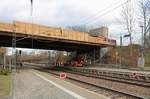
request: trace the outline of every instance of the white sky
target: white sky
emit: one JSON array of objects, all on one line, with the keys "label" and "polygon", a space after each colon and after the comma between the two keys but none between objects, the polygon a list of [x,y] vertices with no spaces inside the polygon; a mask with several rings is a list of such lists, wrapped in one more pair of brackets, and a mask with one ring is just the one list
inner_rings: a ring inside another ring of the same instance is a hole
[{"label": "white sky", "polygon": [[[125,30],[124,29],[120,24],[118,20],[120,20],[120,13],[121,7],[118,8],[106,14],[106,10],[107,11],[126,1],[127,0],[33,0],[34,2],[33,18],[33,22],[36,23],[47,25],[55,27],[63,27],[76,25],[85,24],[93,27],[97,27],[101,25],[107,25],[109,28],[109,36],[112,38],[117,39],[118,42],[119,40],[120,34],[125,34],[121,32]],[[30,15],[30,0],[1,0],[0,7],[0,21],[8,22],[12,22],[14,20],[25,21],[29,21],[30,23],[32,19]],[[139,32],[137,35],[137,33],[132,36],[134,36],[133,41],[135,42],[139,42],[140,36]],[[92,17],[98,12],[99,12],[96,17]],[[127,45],[128,40],[124,40],[124,41]]]}]

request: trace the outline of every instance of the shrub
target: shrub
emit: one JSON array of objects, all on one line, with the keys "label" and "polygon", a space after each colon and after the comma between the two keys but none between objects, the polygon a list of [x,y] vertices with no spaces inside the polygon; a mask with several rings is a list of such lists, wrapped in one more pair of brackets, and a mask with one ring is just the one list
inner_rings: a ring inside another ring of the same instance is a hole
[{"label": "shrub", "polygon": [[8,75],[8,71],[2,68],[0,68],[0,75]]}]

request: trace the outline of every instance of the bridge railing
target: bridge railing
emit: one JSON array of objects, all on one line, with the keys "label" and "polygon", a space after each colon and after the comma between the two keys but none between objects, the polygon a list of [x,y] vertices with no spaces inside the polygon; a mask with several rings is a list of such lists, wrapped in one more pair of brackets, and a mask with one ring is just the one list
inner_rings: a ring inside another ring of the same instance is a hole
[{"label": "bridge railing", "polygon": [[58,28],[54,28],[40,25],[27,23],[23,22],[21,22],[15,21],[14,24],[2,23],[0,23],[0,30],[5,31],[12,32],[14,29],[14,25],[15,27],[15,32],[18,33],[30,35],[40,36],[52,38],[61,39],[75,41],[84,42],[91,43],[100,44],[113,45],[114,43],[114,42],[106,40],[106,38],[104,37],[93,37],[88,34],[89,33],[75,31],[64,29]]},{"label": "bridge railing", "polygon": [[13,30],[13,25],[12,24],[4,23],[0,23],[0,31],[5,31],[12,32]]}]

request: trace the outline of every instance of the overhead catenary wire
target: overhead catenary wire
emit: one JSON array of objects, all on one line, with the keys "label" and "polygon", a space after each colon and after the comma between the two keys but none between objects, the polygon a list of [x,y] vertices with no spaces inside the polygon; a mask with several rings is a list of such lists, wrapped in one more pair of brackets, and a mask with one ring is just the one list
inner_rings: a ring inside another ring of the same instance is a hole
[{"label": "overhead catenary wire", "polygon": [[[106,7],[97,11],[96,12],[96,13],[88,17],[83,19],[83,20],[80,21],[80,23],[85,22],[92,19],[93,18],[103,12],[108,9],[108,7],[112,6],[113,5],[114,5],[120,1],[121,0],[116,1],[118,2],[113,3]],[[77,26],[81,24],[76,24],[78,25],[74,25]]]},{"label": "overhead catenary wire", "polygon": [[114,6],[110,9],[106,9],[103,13],[97,15],[92,19],[95,21],[90,22],[90,21],[80,24],[82,25],[90,25],[96,22],[97,22],[97,17],[99,20],[99,18],[104,16],[110,12],[117,10],[116,9],[129,2],[129,0],[126,1],[120,4]]},{"label": "overhead catenary wire", "polygon": [[108,14],[110,14],[108,13],[114,11],[120,7],[121,7],[126,4],[127,4],[129,0],[126,1],[118,5],[113,7],[113,8],[108,10],[100,15],[99,15],[93,19],[96,19],[94,21],[85,23],[87,25],[92,25],[96,23],[99,19],[99,18],[104,16]]}]

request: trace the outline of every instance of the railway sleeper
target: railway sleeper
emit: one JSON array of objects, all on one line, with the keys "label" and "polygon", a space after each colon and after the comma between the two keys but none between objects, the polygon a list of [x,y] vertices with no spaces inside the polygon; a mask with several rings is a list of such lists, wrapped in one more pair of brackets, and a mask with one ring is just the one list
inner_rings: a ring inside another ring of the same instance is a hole
[{"label": "railway sleeper", "polygon": [[144,75],[136,77],[133,77],[129,74],[131,73],[123,73],[119,72],[121,73],[116,72],[118,73],[114,72],[102,71],[94,70],[84,69],[80,69],[72,68],[71,70],[76,72],[87,73],[94,75],[103,76],[114,77],[124,79],[136,80],[143,81],[150,81],[150,77],[147,77],[147,75]]}]

